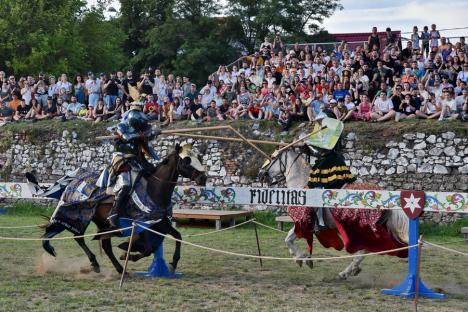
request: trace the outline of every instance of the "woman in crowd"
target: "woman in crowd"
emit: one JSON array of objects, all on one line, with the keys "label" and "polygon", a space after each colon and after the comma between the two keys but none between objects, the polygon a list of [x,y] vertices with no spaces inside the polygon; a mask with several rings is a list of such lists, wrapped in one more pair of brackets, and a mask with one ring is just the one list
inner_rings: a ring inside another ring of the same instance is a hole
[{"label": "woman in crowd", "polygon": [[74,84],[73,89],[74,87],[74,95],[76,96],[78,104],[79,103],[85,103],[85,86],[83,80],[83,78],[81,74],[77,74],[75,77]]}]

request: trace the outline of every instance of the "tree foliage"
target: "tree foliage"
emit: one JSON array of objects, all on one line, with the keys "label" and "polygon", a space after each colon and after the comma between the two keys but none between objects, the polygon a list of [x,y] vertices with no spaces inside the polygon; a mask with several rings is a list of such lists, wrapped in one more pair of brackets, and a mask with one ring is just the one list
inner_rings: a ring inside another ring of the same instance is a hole
[{"label": "tree foliage", "polygon": [[0,69],[17,74],[28,74],[42,71],[51,73],[116,70],[125,66],[139,71],[149,67],[159,67],[167,72],[189,76],[198,82],[205,80],[208,74],[214,72],[219,64],[225,64],[235,60],[246,47],[251,53],[266,35],[279,31],[285,38],[298,41],[310,39],[310,33],[316,31],[320,22],[341,7],[338,0],[227,0],[225,8],[216,0],[120,0],[120,13],[111,19],[105,14],[110,0],[97,0],[97,5],[89,8],[86,0],[40,0],[30,1],[0,0]]},{"label": "tree foliage", "polygon": [[228,0],[228,11],[230,15],[238,17],[241,23],[244,34],[244,43],[251,51],[264,40],[262,38],[272,32],[279,32],[285,36],[292,36],[296,38],[307,38],[308,34],[319,30],[319,24],[326,18],[331,16],[335,10],[342,8],[338,0]]},{"label": "tree foliage", "polygon": [[45,0],[27,1],[1,0],[0,5],[0,42],[4,43],[0,47],[0,68],[16,74],[29,74],[41,71],[53,73],[66,72],[70,73],[90,68],[97,70],[109,70],[115,66],[121,66],[124,61],[121,46],[122,41],[125,35],[115,22],[105,20],[102,5],[90,9],[86,8],[86,3],[81,0]]}]

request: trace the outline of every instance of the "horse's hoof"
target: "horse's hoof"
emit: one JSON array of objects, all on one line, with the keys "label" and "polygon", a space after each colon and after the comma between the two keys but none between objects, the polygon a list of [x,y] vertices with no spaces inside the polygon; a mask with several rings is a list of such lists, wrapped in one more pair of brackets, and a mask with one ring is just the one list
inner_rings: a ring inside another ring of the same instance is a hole
[{"label": "horse's hoof", "polygon": [[100,273],[100,267],[98,266],[94,266],[92,267],[94,272],[96,273]]},{"label": "horse's hoof", "polygon": [[125,253],[123,254],[118,258],[121,260],[125,261],[126,259],[126,254]]},{"label": "horse's hoof", "polygon": [[305,263],[310,269],[313,269],[313,261],[311,260],[306,260]]},{"label": "horse's hoof", "polygon": [[363,270],[360,268],[358,268],[352,271],[352,276],[356,276]]},{"label": "horse's hoof", "polygon": [[344,273],[342,272],[341,271],[338,275],[341,280],[347,280],[348,276]]},{"label": "horse's hoof", "polygon": [[298,267],[302,267],[303,263],[303,261],[301,260],[297,260],[295,261],[296,263],[297,264],[300,266]]},{"label": "horse's hoof", "polygon": [[168,266],[168,270],[172,273],[176,272],[175,271],[175,268],[173,264],[171,263],[169,263]]}]

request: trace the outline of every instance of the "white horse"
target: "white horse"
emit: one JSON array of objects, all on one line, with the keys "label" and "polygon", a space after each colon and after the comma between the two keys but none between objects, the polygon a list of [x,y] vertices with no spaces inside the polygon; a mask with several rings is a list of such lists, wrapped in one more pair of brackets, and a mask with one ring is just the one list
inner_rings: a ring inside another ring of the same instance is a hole
[{"label": "white horse", "polygon": [[[288,188],[304,188],[308,181],[310,164],[302,154],[290,149],[282,152],[278,155],[273,154],[272,160],[264,164],[259,173],[260,180],[267,180],[270,184],[285,183]],[[399,241],[408,243],[408,218],[402,210],[391,210],[383,225],[389,230],[393,237]],[[355,276],[359,274],[361,270],[361,263],[364,259],[363,254],[368,253],[365,249],[356,253],[352,261],[343,271],[339,273],[339,278],[346,279],[350,276]],[[296,236],[294,227],[289,231],[285,240],[291,254],[296,258],[307,258],[306,253],[302,252],[294,243]],[[337,229],[335,221],[329,209],[323,209],[323,218],[327,227],[334,230]],[[312,268],[312,262],[308,260],[303,263]],[[311,213],[315,213],[318,208],[311,208]],[[301,261],[296,262],[302,267]]]}]

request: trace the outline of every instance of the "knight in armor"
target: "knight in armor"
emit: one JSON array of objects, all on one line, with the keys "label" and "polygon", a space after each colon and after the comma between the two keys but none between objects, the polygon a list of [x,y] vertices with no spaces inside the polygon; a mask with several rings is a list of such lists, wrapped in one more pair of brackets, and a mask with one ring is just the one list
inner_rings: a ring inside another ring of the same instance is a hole
[{"label": "knight in armor", "polygon": [[[340,136],[333,148],[329,149],[315,147],[318,151],[314,156],[318,157],[312,168],[311,167],[307,188],[332,189],[340,189],[347,184],[355,182],[356,179],[350,171],[349,167],[346,165],[344,157],[342,153],[342,138],[340,132]],[[323,207],[320,207],[317,212],[317,219],[316,232],[326,228],[323,217]],[[326,118],[325,114],[319,118],[320,122]]]},{"label": "knight in armor", "polygon": [[108,192],[115,195],[113,206],[109,214],[108,219],[110,226],[109,230],[113,230],[119,228],[119,217],[124,214],[131,194],[134,186],[141,177],[147,177],[154,173],[155,167],[147,160],[146,156],[159,161],[159,157],[149,144],[149,141],[155,138],[160,132],[152,129],[144,113],[140,111],[139,106],[132,106],[130,110],[125,114],[116,129],[117,137],[114,142],[116,151],[113,155],[111,163],[102,173],[97,183],[99,187],[107,187]]}]

